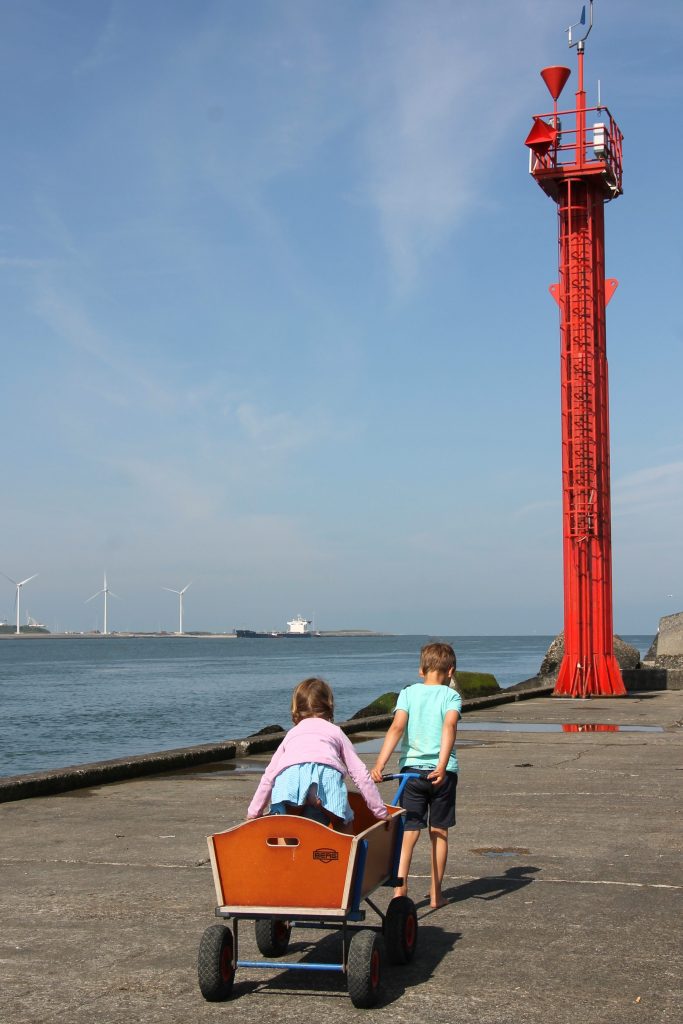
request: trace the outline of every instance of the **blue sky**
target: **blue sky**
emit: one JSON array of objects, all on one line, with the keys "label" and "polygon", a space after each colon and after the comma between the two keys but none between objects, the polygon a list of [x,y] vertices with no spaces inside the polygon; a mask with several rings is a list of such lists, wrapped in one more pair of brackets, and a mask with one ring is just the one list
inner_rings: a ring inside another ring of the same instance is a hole
[{"label": "blue sky", "polygon": [[[111,603],[111,628],[176,628],[177,599],[160,589],[195,582],[186,599],[186,628],[279,627],[300,611],[319,625],[447,634],[556,632],[562,625],[558,320],[546,286],[556,279],[556,217],[553,205],[528,176],[524,141],[534,115],[551,105],[538,72],[545,64],[575,64],[562,30],[581,13],[576,0],[314,2],[3,0],[0,4],[0,97],[3,134],[0,282],[2,309],[2,505],[0,569],[16,579],[40,573],[25,589],[22,606],[53,629],[101,626],[100,603],[83,604],[106,572],[121,601]],[[615,629],[654,633],[659,616],[683,608],[682,260],[680,191],[683,12],[679,1],[598,0],[586,57],[589,100],[596,100],[596,81],[625,135],[625,195],[607,208],[607,273],[621,281],[608,315],[611,404]],[[0,618],[13,616],[13,588],[0,580]]]}]

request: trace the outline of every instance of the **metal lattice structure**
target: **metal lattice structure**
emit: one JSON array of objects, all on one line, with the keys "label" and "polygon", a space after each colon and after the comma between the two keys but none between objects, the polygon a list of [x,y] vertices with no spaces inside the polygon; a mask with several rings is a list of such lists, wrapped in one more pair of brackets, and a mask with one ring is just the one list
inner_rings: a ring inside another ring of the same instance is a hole
[{"label": "metal lattice structure", "polygon": [[578,86],[573,109],[558,111],[558,98],[570,74],[569,68],[551,67],[540,72],[554,100],[553,113],[537,115],[525,144],[530,148],[530,172],[540,186],[557,203],[559,226],[559,282],[549,288],[560,308],[562,428],[563,533],[565,652],[554,694],[575,697],[624,695],[625,689],[613,650],[608,376],[605,309],[618,283],[613,279],[605,280],[604,204],[622,193],[622,134],[606,106],[587,108],[583,80],[584,41],[588,32],[577,44]]}]

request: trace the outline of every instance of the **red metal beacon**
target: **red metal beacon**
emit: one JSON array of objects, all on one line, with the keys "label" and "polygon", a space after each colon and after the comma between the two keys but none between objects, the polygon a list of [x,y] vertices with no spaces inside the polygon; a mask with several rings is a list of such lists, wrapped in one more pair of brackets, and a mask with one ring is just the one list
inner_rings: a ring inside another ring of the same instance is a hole
[{"label": "red metal beacon", "polygon": [[549,288],[560,308],[562,428],[563,526],[565,652],[554,694],[580,698],[626,694],[613,646],[611,558],[610,459],[605,309],[619,282],[604,277],[604,204],[622,194],[622,134],[606,106],[587,107],[583,76],[585,42],[593,23],[593,0],[587,28],[585,5],[579,22],[568,30],[570,48],[576,46],[578,62],[578,84],[574,109],[558,110],[558,100],[571,71],[564,67],[547,67],[540,72],[554,100],[553,112],[536,116],[526,142],[530,152],[530,172],[547,195],[557,203],[559,222],[559,282]]}]

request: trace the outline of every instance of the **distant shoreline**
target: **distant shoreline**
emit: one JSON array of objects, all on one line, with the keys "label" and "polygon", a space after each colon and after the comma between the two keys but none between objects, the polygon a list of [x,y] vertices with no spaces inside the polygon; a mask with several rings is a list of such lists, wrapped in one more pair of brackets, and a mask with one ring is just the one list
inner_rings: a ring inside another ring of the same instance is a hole
[{"label": "distant shoreline", "polygon": [[186,633],[180,634],[168,632],[114,632],[106,634],[95,632],[23,632],[19,633],[14,632],[10,633],[0,633],[0,640],[50,639],[71,640],[97,640],[120,639],[164,639],[168,638],[177,639],[212,639],[216,638],[223,639],[236,639],[236,634],[232,633],[219,634],[199,633]]},{"label": "distant shoreline", "polygon": [[[226,633],[186,632],[182,634],[170,632],[125,632],[119,631],[106,634],[95,632],[61,632],[23,631],[18,634],[14,632],[0,632],[0,640],[50,639],[85,640],[124,639],[221,639],[244,639],[252,641],[260,637],[239,637],[233,632]],[[330,630],[311,633],[310,638],[335,638],[392,637],[398,634],[361,630]],[[287,638],[286,633],[263,639],[278,639]]]}]

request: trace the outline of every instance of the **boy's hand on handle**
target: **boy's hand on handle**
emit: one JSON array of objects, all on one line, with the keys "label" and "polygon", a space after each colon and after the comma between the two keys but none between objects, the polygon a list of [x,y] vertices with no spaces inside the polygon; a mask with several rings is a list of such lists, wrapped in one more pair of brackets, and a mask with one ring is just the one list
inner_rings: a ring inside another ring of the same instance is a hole
[{"label": "boy's hand on handle", "polygon": [[381,782],[383,770],[402,737],[406,727],[408,719],[407,713],[402,710],[397,710],[394,716],[394,720],[387,732],[375,764],[370,773],[372,778],[375,783]]},{"label": "boy's hand on handle", "polygon": [[438,766],[428,776],[429,781],[436,787],[440,786],[444,782],[446,774],[446,768]]}]

